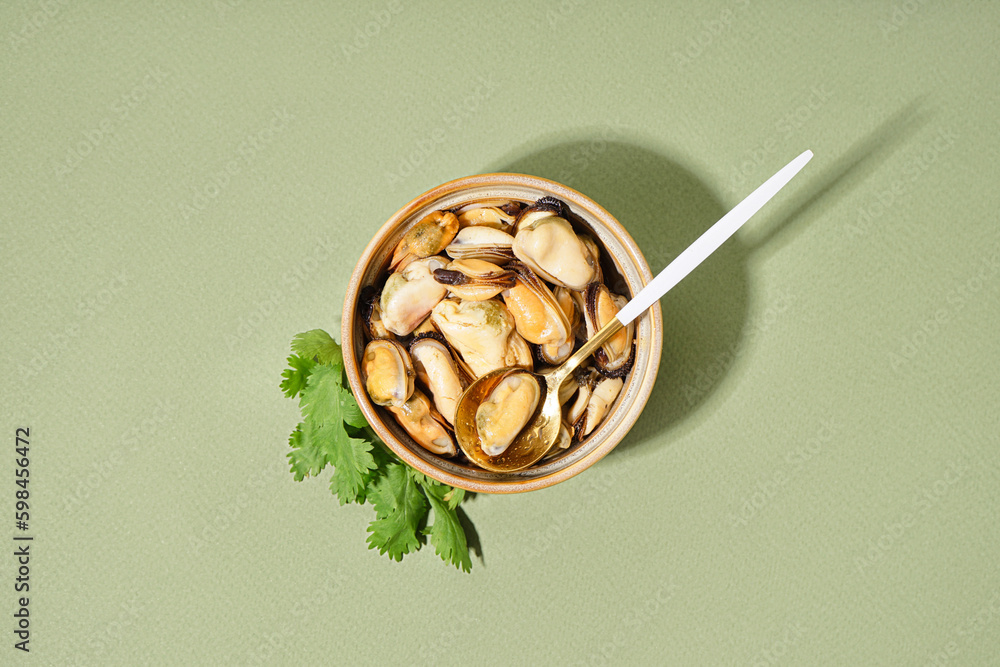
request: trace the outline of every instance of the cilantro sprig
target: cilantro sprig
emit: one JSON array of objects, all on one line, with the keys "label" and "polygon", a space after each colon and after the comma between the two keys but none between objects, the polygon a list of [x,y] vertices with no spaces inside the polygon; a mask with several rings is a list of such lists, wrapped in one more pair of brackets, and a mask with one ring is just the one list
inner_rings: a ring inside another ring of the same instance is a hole
[{"label": "cilantro sprig", "polygon": [[[376,517],[368,526],[368,546],[399,562],[404,555],[418,551],[428,538],[441,559],[466,572],[471,570],[467,536],[457,513],[466,492],[432,480],[402,462],[373,432],[347,386],[341,347],[326,331],[316,329],[296,335],[291,343],[292,355],[288,357],[288,367],[282,374],[281,389],[287,397],[299,400],[303,420],[291,433],[287,458],[295,481],[317,476],[328,466],[334,468],[329,487],[342,505],[350,503],[372,503]],[[428,517],[432,511],[434,520],[428,525]]]}]

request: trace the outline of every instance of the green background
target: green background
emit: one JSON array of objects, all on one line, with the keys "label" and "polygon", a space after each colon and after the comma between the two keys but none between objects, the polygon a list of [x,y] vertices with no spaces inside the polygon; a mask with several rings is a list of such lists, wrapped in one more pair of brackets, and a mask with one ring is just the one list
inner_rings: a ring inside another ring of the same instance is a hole
[{"label": "green background", "polygon": [[[39,664],[494,664],[995,664],[1000,651],[998,391],[1000,302],[998,4],[982,2],[711,2],[664,8],[655,2],[353,3],[78,3],[37,1],[2,3],[2,81],[2,423],[8,437],[3,494],[13,535],[14,428],[31,428],[31,656],[15,652],[8,614],[0,662],[31,659]],[[429,547],[397,564],[365,548],[370,507],[338,507],[324,479],[293,483],[284,458],[298,408],[277,390],[291,336],[310,328],[339,332],[342,298],[356,259],[381,223],[410,199],[442,182],[477,172],[520,171],[560,180],[601,202],[632,232],[655,271],[764,179],[807,147],[817,156],[791,186],[664,302],[665,342],[658,383],[642,418],[616,451],[584,474],[549,489],[516,496],[480,496],[465,505],[482,547],[469,576],[444,565]],[[13,558],[0,558],[4,614],[14,611]]]}]

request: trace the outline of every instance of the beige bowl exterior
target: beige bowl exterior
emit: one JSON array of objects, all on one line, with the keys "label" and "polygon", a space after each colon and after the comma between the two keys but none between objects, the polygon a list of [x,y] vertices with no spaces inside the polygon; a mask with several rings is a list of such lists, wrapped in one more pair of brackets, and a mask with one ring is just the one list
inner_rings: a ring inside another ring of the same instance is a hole
[{"label": "beige bowl exterior", "polygon": [[650,269],[635,242],[618,221],[599,205],[584,195],[556,182],[523,174],[493,173],[462,178],[440,185],[409,202],[386,222],[366,248],[352,274],[345,299],[342,322],[342,340],[346,373],[353,393],[364,415],[380,438],[404,461],[429,477],[452,486],[483,493],[515,493],[543,488],[570,478],[596,463],[620,442],[637,420],[649,397],[655,381],[662,348],[662,315],[658,303],[636,320],[636,356],[634,366],[608,416],[586,439],[558,455],[526,470],[513,473],[493,473],[471,465],[462,465],[435,455],[413,442],[388,411],[373,404],[366,392],[359,365],[365,345],[365,337],[358,311],[359,294],[365,286],[373,284],[386,271],[392,251],[408,228],[434,210],[452,208],[474,200],[490,198],[505,198],[532,201],[544,196],[554,196],[567,204],[576,218],[575,223],[582,223],[602,246],[605,265],[609,258],[632,296],[653,278]]}]

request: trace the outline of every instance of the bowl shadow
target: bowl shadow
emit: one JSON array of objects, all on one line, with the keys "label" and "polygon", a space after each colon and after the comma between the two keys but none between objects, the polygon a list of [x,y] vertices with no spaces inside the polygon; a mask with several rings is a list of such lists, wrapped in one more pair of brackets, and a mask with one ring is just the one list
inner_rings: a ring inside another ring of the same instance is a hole
[{"label": "bowl shadow", "polygon": [[[839,155],[823,161],[784,205],[773,209],[766,224],[741,230],[661,300],[664,324],[662,353],[655,386],[644,410],[632,430],[612,452],[627,452],[692,416],[720,386],[736,360],[747,325],[749,293],[748,262],[751,255],[769,255],[779,251],[823,213],[817,203],[838,200],[867,180],[887,158],[908,142],[934,115],[924,94],[899,107]],[[674,159],[628,141],[597,138],[592,134],[558,137],[543,149],[525,150],[497,163],[495,171],[523,173],[548,178],[580,191],[608,210],[630,233],[642,251],[654,276],[728,210],[704,182],[690,169]]]},{"label": "bowl shadow", "polygon": [[[619,140],[580,139],[557,142],[542,149],[529,150],[498,163],[496,171],[523,173],[551,179],[580,191],[608,210],[631,233],[655,275],[727,211],[720,200],[693,172],[679,162],[647,148]],[[640,418],[614,452],[626,450],[659,436],[694,413],[721,384],[730,367],[748,316],[748,279],[745,260],[747,251],[737,235],[728,242],[660,301],[664,320],[663,347],[656,383]]]}]

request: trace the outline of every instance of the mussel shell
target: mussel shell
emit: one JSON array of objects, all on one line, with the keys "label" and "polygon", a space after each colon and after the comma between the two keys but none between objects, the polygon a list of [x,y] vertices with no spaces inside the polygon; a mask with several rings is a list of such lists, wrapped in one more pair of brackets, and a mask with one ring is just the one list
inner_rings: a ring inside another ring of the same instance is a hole
[{"label": "mussel shell", "polygon": [[563,310],[550,289],[524,263],[514,260],[507,265],[516,275],[516,284],[511,288],[502,292],[504,301],[514,319],[518,333],[527,341],[539,345],[550,345],[563,346],[573,338],[572,330]]},{"label": "mussel shell", "polygon": [[576,290],[582,290],[598,276],[597,266],[590,251],[566,219],[555,215],[550,210],[539,210],[519,221],[512,248],[513,254],[539,276],[552,284]]},{"label": "mussel shell", "polygon": [[482,200],[454,209],[460,227],[475,226],[485,226],[506,231],[513,229],[522,206],[518,202],[507,200]]},{"label": "mussel shell", "polygon": [[433,322],[455,352],[460,365],[464,364],[475,378],[492,370],[515,365],[529,368],[533,366],[530,347],[515,331],[513,318],[503,303],[496,299],[475,302],[455,299],[445,299],[435,306],[431,315]]},{"label": "mussel shell", "polygon": [[429,257],[412,261],[401,271],[394,272],[387,279],[379,299],[383,324],[388,331],[400,336],[409,335],[427,316],[438,302],[446,296],[447,289],[435,281],[432,274],[433,270],[447,266],[441,257]]},{"label": "mussel shell", "polygon": [[478,301],[489,299],[494,297],[515,284],[516,274],[512,271],[504,269],[491,262],[478,259],[460,259],[450,262],[446,268],[434,270],[433,274],[436,281],[446,286],[451,295],[465,300]]},{"label": "mussel shell", "polygon": [[518,216],[515,225],[518,232],[525,226],[531,225],[534,221],[542,218],[554,216],[562,218],[566,218],[568,209],[564,202],[554,197],[548,196],[539,199],[533,204],[524,209]]},{"label": "mussel shell", "polygon": [[[630,323],[594,352],[593,357],[597,370],[607,378],[622,378],[630,371],[634,361],[634,325]],[[585,310],[584,314],[588,339],[616,316],[622,303],[623,297],[615,298],[603,284],[597,282],[589,284],[584,292]]]},{"label": "mussel shell", "polygon": [[370,341],[363,352],[361,368],[369,396],[374,403],[384,406],[400,406],[408,400],[414,391],[414,383],[415,373],[410,356],[406,349],[396,341],[387,339],[377,339]]},{"label": "mussel shell", "polygon": [[504,231],[483,226],[474,226],[461,229],[451,242],[445,249],[446,254],[453,259],[479,259],[501,265],[514,258],[512,247],[515,238]]},{"label": "mussel shell", "polygon": [[441,334],[437,333],[426,333],[414,337],[409,346],[409,351],[418,380],[430,391],[436,409],[449,424],[453,424],[458,401],[466,385],[463,380],[456,363]]},{"label": "mussel shell", "polygon": [[421,446],[435,454],[442,456],[454,456],[457,451],[453,436],[443,418],[434,408],[427,396],[417,388],[405,403],[399,406],[390,406],[389,409],[403,429]]},{"label": "mussel shell", "polygon": [[536,358],[540,364],[545,365],[556,366],[566,361],[572,354],[575,348],[575,338],[571,335],[569,339],[563,343],[545,344],[536,346]]},{"label": "mussel shell", "polygon": [[391,262],[390,268],[403,268],[409,261],[438,254],[451,242],[459,229],[459,223],[455,214],[448,211],[434,211],[423,218],[407,231],[394,250]]},{"label": "mussel shell", "polygon": [[603,272],[600,261],[600,249],[595,239],[589,235],[580,233],[579,237],[584,246],[588,251],[590,255],[592,264],[595,268],[595,274],[594,282],[604,283]]},{"label": "mussel shell", "polygon": [[362,289],[359,299],[359,311],[365,331],[369,339],[394,338],[393,334],[386,329],[382,320],[381,309],[379,305],[379,292],[374,286],[370,285]]},{"label": "mussel shell", "polygon": [[582,390],[577,399],[579,403],[586,396],[586,406],[582,411],[578,411],[573,422],[574,436],[577,440],[581,440],[592,432],[604,419],[624,385],[624,381],[620,378],[601,378],[596,384],[588,385],[588,390],[585,394]]}]

